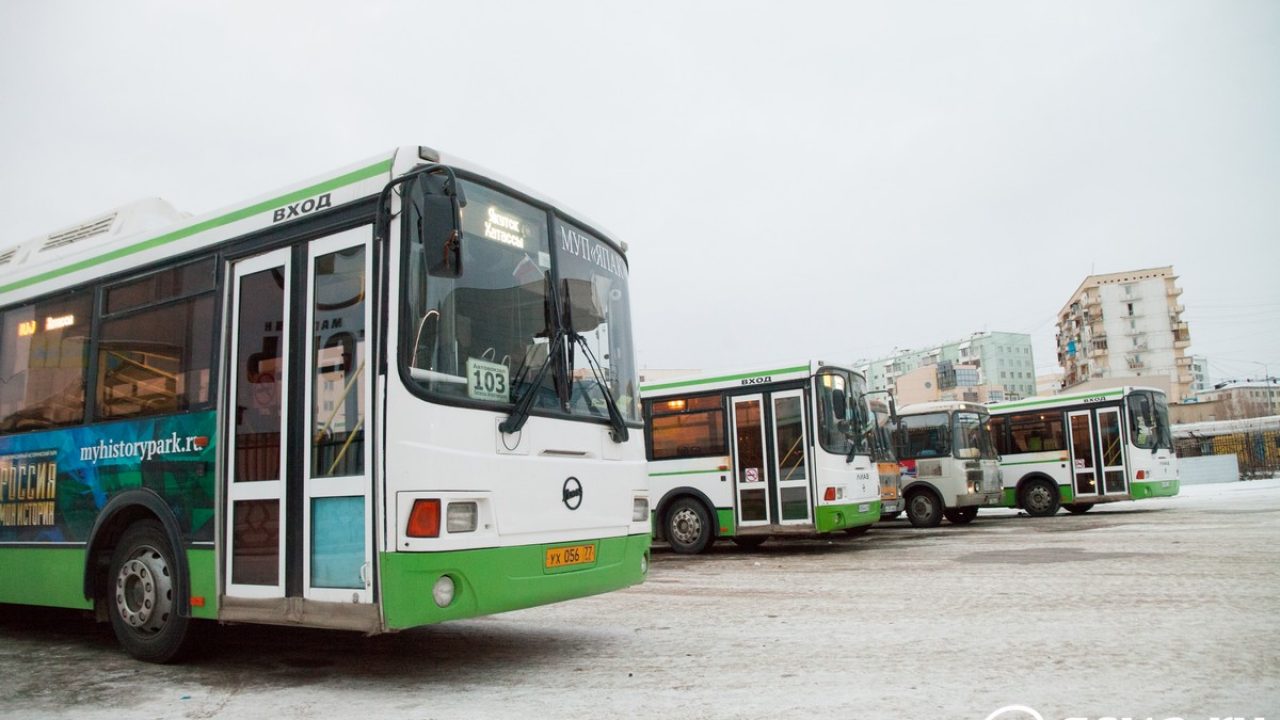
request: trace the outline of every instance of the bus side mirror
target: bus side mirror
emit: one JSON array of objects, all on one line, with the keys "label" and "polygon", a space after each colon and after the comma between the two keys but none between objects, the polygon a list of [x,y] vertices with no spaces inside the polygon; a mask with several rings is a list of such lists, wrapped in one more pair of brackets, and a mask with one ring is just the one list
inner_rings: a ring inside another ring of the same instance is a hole
[{"label": "bus side mirror", "polygon": [[419,211],[417,230],[422,243],[428,275],[438,277],[459,277],[462,273],[462,246],[461,207],[465,202],[457,192],[445,194],[428,192],[429,180],[423,178],[413,184],[413,204]]}]

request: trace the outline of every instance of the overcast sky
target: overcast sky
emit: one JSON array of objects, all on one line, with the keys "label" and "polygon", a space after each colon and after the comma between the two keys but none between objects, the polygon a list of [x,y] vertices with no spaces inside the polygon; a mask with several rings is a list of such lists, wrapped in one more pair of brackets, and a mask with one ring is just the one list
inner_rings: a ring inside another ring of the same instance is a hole
[{"label": "overcast sky", "polygon": [[189,213],[206,212],[404,144],[428,144],[481,163],[579,209],[629,243],[638,353],[642,367],[722,368],[807,358],[841,361],[932,345],[984,329],[1032,333],[1039,370],[1056,368],[1053,317],[1086,275],[1172,264],[1183,288],[1194,353],[1208,356],[1214,378],[1280,374],[1280,2],[697,3],[693,2],[208,3],[20,2],[0,3],[0,246],[10,245],[139,198],[159,195]]}]

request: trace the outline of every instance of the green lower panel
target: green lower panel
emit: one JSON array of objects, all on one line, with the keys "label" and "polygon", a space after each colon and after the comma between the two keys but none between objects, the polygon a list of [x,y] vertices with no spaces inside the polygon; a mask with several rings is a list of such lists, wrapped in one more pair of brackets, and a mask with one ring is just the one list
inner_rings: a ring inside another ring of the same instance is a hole
[{"label": "green lower panel", "polygon": [[92,603],[83,597],[83,588],[86,551],[84,547],[64,548],[37,547],[33,548],[0,548],[0,603],[28,604],[80,609],[92,609]]},{"label": "green lower panel", "polygon": [[[1002,503],[1004,507],[1011,508],[1017,507],[1016,489],[1012,488],[1004,488],[1003,492]],[[1074,496],[1073,489],[1068,485],[1059,485],[1060,503],[1066,503],[1073,502]]]},{"label": "green lower panel", "polygon": [[731,508],[717,508],[716,511],[718,523],[718,535],[722,537],[730,537],[734,535],[736,531],[734,510]]},{"label": "green lower panel", "polygon": [[[382,598],[386,626],[390,629],[399,629],[536,606],[616,590],[643,582],[650,542],[648,534],[597,540],[596,562],[578,569],[568,568],[549,571],[544,568],[546,550],[551,547],[585,543],[561,543],[434,553],[393,552],[380,554]],[[452,576],[456,589],[452,605],[440,609],[433,600],[432,587],[442,575]]]},{"label": "green lower panel", "polygon": [[1069,503],[1074,501],[1074,492],[1072,487],[1068,485],[1059,485],[1060,497],[1060,503]]},{"label": "green lower panel", "polygon": [[217,620],[217,570],[214,550],[210,548],[188,548],[187,554],[190,584],[190,597],[194,600],[198,598],[204,598],[204,607],[193,605],[191,609],[191,617]]},{"label": "green lower panel", "polygon": [[1137,482],[1131,482],[1131,495],[1135,500],[1159,497],[1170,497],[1178,495],[1180,490],[1180,481],[1175,479],[1171,481]]},{"label": "green lower panel", "polygon": [[[881,507],[881,501],[877,499],[866,503],[856,503],[844,505],[831,505],[819,506],[815,508],[815,527],[818,533],[827,533],[837,530],[869,525],[878,521],[880,517]],[[867,510],[862,512],[858,511],[860,506],[867,506]]]}]

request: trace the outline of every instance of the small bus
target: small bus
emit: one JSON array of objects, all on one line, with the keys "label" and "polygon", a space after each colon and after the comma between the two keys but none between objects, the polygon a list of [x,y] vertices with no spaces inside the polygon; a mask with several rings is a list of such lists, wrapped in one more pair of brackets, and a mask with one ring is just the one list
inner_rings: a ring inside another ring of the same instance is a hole
[{"label": "small bus", "polygon": [[172,661],[190,646],[192,621],[267,623],[377,633],[549,603],[631,586],[646,577],[651,536],[625,245],[545,196],[427,147],[405,147],[203,216],[191,217],[156,199],[132,204],[0,252],[0,576],[0,601],[92,610],[133,657],[154,662]]},{"label": "small bus", "polygon": [[881,520],[894,520],[902,513],[904,503],[901,492],[901,468],[894,452],[894,439],[895,415],[891,403],[868,394],[868,401],[873,421],[872,455],[878,471],[881,494]]},{"label": "small bus", "polygon": [[758,546],[771,536],[826,534],[839,530],[858,535],[880,518],[880,488],[872,452],[872,436],[863,376],[845,368],[812,361],[801,364],[675,379],[642,387],[650,497],[654,500],[654,533],[679,553],[700,553],[722,536],[744,547]]},{"label": "small bus", "polygon": [[1052,516],[1062,507],[1075,514],[1087,512],[1095,503],[1173,496],[1180,490],[1165,393],[1153,388],[1123,387],[1067,395],[1039,397],[990,405],[992,428],[1004,475],[1004,506],[1020,508],[1034,517]]},{"label": "small bus", "polygon": [[896,447],[903,474],[902,490],[908,519],[914,527],[937,527],[944,517],[954,525],[972,523],[981,507],[999,507],[1002,495],[1000,466],[991,440],[988,409],[980,404],[960,401],[940,401],[909,405],[899,409]]}]

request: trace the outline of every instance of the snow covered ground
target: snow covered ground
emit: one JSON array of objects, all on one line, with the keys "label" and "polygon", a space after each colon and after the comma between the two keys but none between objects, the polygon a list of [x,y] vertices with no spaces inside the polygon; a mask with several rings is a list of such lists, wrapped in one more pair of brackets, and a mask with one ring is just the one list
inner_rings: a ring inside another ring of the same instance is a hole
[{"label": "snow covered ground", "polygon": [[109,634],[71,613],[0,606],[0,718],[591,718],[894,718],[983,720],[1004,705],[1027,705],[1046,717],[1280,718],[1280,479],[1184,488],[1181,497],[1098,507],[1086,515],[1033,519],[1010,511],[984,512],[972,526],[919,531],[898,520],[859,538],[770,543],[750,553],[725,542],[706,555],[686,558],[658,549],[647,584],[627,591],[488,618],[369,638],[343,633],[257,627],[219,628],[204,655],[183,666],[161,667],[133,662],[119,652]]}]

